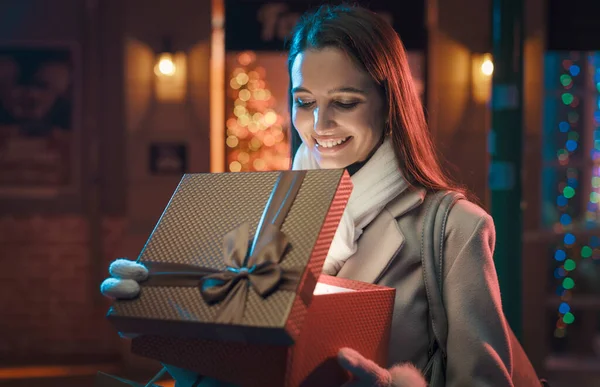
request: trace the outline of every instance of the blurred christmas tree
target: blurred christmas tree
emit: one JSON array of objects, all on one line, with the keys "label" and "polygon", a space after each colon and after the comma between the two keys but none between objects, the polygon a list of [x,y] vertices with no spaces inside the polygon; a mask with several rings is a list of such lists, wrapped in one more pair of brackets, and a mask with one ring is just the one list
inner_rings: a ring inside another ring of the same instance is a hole
[{"label": "blurred christmas tree", "polygon": [[251,171],[284,170],[289,168],[290,163],[289,150],[285,125],[286,120],[273,109],[276,103],[265,81],[266,73],[265,68],[256,65],[256,54],[252,52],[243,52],[237,56],[237,66],[230,75],[228,91],[230,114],[226,122],[227,130],[227,167],[230,172]]}]

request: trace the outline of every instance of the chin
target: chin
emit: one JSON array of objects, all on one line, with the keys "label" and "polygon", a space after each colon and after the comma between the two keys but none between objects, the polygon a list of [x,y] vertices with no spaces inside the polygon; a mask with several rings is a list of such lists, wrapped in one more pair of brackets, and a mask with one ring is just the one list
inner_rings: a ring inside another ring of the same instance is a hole
[{"label": "chin", "polygon": [[349,162],[330,160],[322,160],[318,162],[320,168],[323,169],[342,169],[347,167],[352,164],[353,164],[353,162]]}]

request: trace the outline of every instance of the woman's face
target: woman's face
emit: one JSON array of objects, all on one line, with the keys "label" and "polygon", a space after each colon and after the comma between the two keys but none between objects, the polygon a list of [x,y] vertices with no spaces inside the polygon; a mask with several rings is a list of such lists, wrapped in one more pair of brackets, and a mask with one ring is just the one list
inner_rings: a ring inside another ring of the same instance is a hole
[{"label": "woman's face", "polygon": [[291,67],[292,104],[292,121],[302,140],[312,153],[321,168],[327,169],[344,168],[356,162],[365,160],[380,141],[383,134],[385,113],[383,99],[377,85],[366,72],[358,68],[344,52],[333,47],[317,50],[307,50],[297,55]]}]

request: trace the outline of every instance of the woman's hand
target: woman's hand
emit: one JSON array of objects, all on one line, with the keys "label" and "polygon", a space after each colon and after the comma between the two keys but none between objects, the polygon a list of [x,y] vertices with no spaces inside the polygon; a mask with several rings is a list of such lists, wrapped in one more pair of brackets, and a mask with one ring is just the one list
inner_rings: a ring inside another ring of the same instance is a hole
[{"label": "woman's hand", "polygon": [[426,387],[427,384],[420,372],[416,368],[410,364],[405,364],[397,365],[388,370],[384,369],[354,350],[349,348],[342,348],[338,354],[338,358],[339,364],[353,375],[353,380],[346,383],[341,387]]},{"label": "woman's hand", "polygon": [[118,259],[111,263],[109,270],[111,277],[104,280],[101,286],[101,294],[112,299],[131,299],[138,296],[140,289],[139,282],[148,278],[148,269],[143,265],[127,259]]},{"label": "woman's hand", "polygon": [[354,350],[349,348],[342,348],[338,353],[338,361],[340,365],[354,376],[353,380],[343,385],[343,387],[392,387],[392,382],[390,372],[387,370],[382,368],[372,361],[362,356],[361,354]]},{"label": "woman's hand", "polygon": [[[138,296],[140,290],[139,281],[145,280],[148,276],[148,269],[143,265],[127,259],[117,259],[110,264],[109,269],[109,273],[111,277],[104,280],[101,285],[101,293],[105,296],[112,299],[132,299]],[[118,332],[122,338],[131,339],[137,336],[137,334]]]}]

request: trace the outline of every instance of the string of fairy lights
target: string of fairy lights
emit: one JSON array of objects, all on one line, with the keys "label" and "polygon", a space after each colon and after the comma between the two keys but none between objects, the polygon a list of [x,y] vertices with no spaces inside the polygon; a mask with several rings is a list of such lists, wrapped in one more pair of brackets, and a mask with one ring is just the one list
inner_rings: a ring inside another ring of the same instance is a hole
[{"label": "string of fairy lights", "polygon": [[229,171],[236,172],[277,170],[284,170],[289,168],[290,159],[285,126],[285,119],[275,109],[276,101],[265,80],[266,76],[265,68],[257,65],[255,52],[247,51],[237,55],[237,63],[230,76],[228,93],[231,110],[226,122],[227,134],[226,142],[227,148],[227,166]]},{"label": "string of fairy lights", "polygon": [[[580,102],[579,97],[572,92],[574,81],[582,72],[579,55],[575,54],[562,61],[563,70],[559,80],[563,88],[561,95],[562,102],[566,107],[564,120],[559,123],[558,128],[564,140],[564,146],[557,151],[558,164],[567,167],[565,179],[558,185],[558,195],[556,201],[560,216],[560,220],[557,229],[562,235],[562,242],[555,251],[554,258],[558,265],[554,272],[554,276],[560,282],[555,293],[561,298],[558,310],[558,318],[554,336],[560,338],[565,337],[567,326],[576,321],[571,305],[572,291],[575,286],[574,271],[582,260],[591,259],[600,259],[600,238],[592,236],[587,243],[579,242],[574,232],[574,219],[579,213],[577,202],[584,193],[581,186],[580,175],[580,170],[574,167],[569,167],[571,160],[576,152],[583,152],[580,141],[582,128],[579,107]],[[591,192],[585,209],[584,224],[585,229],[592,229],[598,226],[599,216],[600,188],[600,95],[597,94],[595,103],[593,145],[590,156],[592,161]],[[600,66],[595,66],[594,79],[598,93],[600,94]],[[593,57],[589,57],[591,64]]]},{"label": "string of fairy lights", "polygon": [[[562,103],[571,109],[566,110],[566,120],[559,122],[559,130],[562,134],[566,134],[566,140],[564,146],[557,151],[558,164],[562,166],[567,166],[573,154],[577,151],[579,136],[578,128],[580,118],[576,109],[579,104],[579,99],[571,93],[574,82],[573,78],[578,76],[581,70],[576,61],[566,59],[562,62],[564,71],[560,76],[560,83],[563,88],[561,96]],[[556,326],[555,337],[564,337],[567,324],[573,323],[575,318],[568,302],[571,296],[571,289],[576,285],[570,275],[576,267],[576,263],[573,259],[572,249],[576,241],[575,235],[567,231],[563,236],[562,244],[555,251],[554,258],[559,265],[554,272],[554,277],[561,281],[556,294],[562,298],[558,310],[559,316]],[[579,171],[575,168],[566,168],[566,178],[558,186],[558,196],[556,202],[560,215],[560,224],[558,228],[563,232],[571,229],[573,208],[569,204],[577,198],[577,191],[579,184]]]}]

